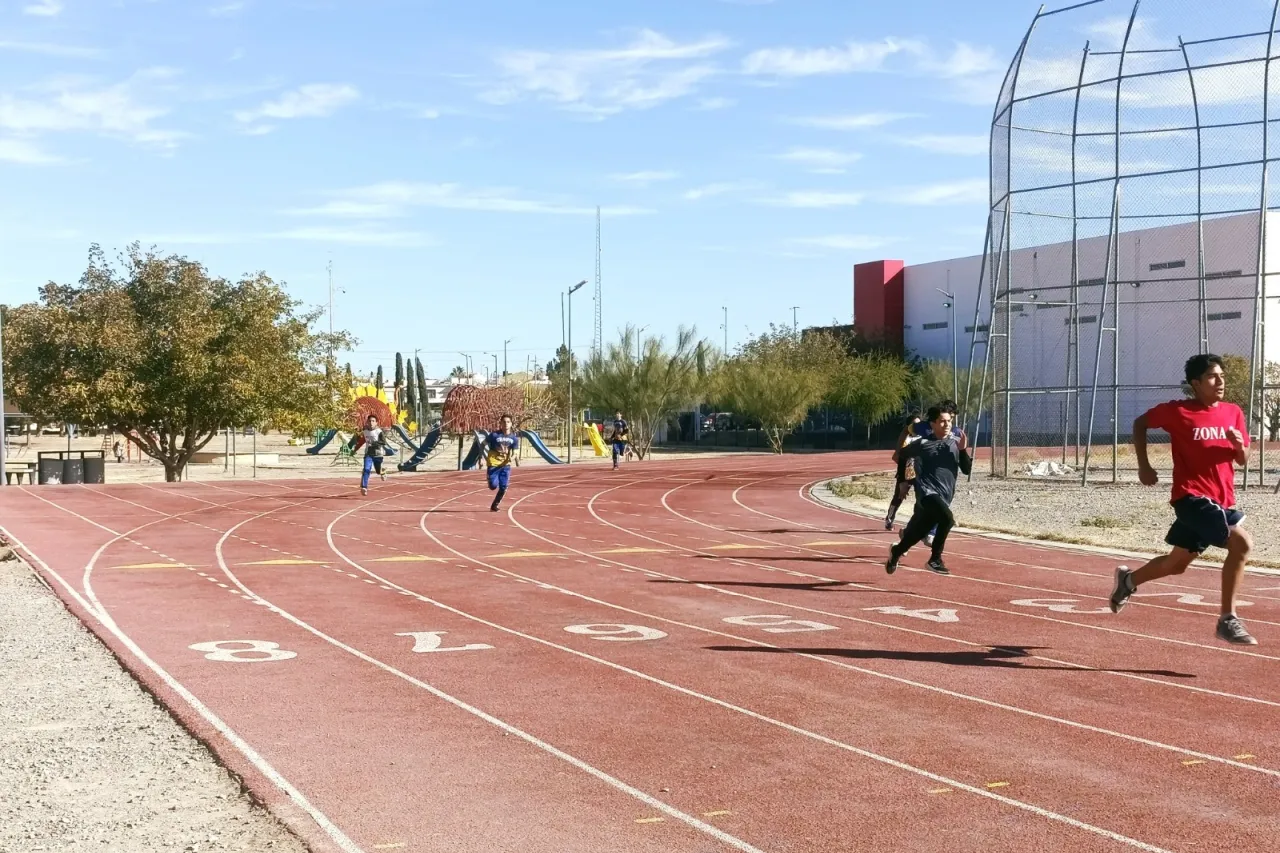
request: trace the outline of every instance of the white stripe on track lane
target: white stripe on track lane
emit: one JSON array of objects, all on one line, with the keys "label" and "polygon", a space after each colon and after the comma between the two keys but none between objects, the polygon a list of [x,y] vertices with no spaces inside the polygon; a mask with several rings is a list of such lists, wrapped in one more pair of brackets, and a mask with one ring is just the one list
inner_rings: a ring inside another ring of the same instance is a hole
[{"label": "white stripe on track lane", "polygon": [[[265,778],[274,785],[308,816],[324,834],[346,853],[365,853],[362,849],[339,829],[333,821],[312,803],[245,740],[178,680],[146,654],[136,642],[123,631],[97,599],[89,591],[89,598],[84,597],[58,573],[1,526],[1,531],[45,572],[57,580],[73,598],[145,666],[215,730]],[[93,558],[95,562],[111,541],[99,548]],[[116,542],[140,528],[118,534]],[[96,526],[101,526],[81,516],[85,520]]]},{"label": "white stripe on track lane", "polygon": [[[719,829],[679,810],[510,724],[431,685],[329,635],[259,595],[246,585],[232,572],[223,555],[222,546],[238,528],[272,512],[268,511],[254,518],[246,519],[227,531],[219,541],[215,550],[218,564],[226,577],[247,595],[269,607],[272,612],[339,649],[385,672],[403,680],[511,735],[515,736],[623,793],[743,853],[766,853],[761,850]],[[374,578],[378,577],[347,557],[333,542],[332,529],[340,520],[357,511],[396,496],[390,496],[355,507],[337,516],[329,525],[325,532],[331,550],[348,564]],[[445,607],[384,579],[387,586],[438,606]]]},{"label": "white stripe on track lane", "polygon": [[[999,613],[1025,619],[1050,622],[1077,628],[1139,638],[1164,643],[1198,648],[1217,653],[1237,655],[1272,661],[1280,661],[1280,656],[1271,655],[1232,648],[1205,644],[1103,626],[1060,619],[1032,613],[1013,611],[966,601],[958,601],[920,593],[911,593],[912,597],[922,600]],[[722,556],[710,552],[645,535],[613,523],[602,517],[595,511],[594,504],[599,495],[625,487],[620,485],[599,493],[588,503],[588,511],[600,522],[630,535],[652,542],[694,554],[712,557]],[[836,579],[769,565],[765,562],[735,558],[738,565],[751,566],[774,572],[783,572],[791,575],[835,584]],[[833,554],[852,562],[873,563],[865,558],[850,557],[842,554]],[[867,586],[854,581],[838,581],[856,586]],[[902,567],[906,571],[926,572]]]},{"label": "white stripe on track lane", "polygon": [[[792,610],[835,618],[928,637],[975,648],[991,648],[954,637],[925,632],[903,626],[811,608],[725,589],[709,584],[698,584],[702,588],[725,595],[746,599]],[[1173,682],[1133,673],[1114,671],[1038,655],[1027,655],[1029,659],[1136,680],[1164,687],[1279,708],[1280,702]],[[653,570],[597,555],[591,556],[603,562],[656,576]],[[528,534],[558,547],[574,550],[523,525],[512,516],[512,521]],[[837,583],[833,579],[781,569],[777,569],[785,573],[830,583]],[[759,568],[751,563],[734,559],[735,564]],[[602,520],[605,524],[628,533],[633,532]],[[855,586],[864,586],[851,582],[838,581]],[[596,495],[604,494],[614,489],[606,489]],[[681,578],[676,578],[689,583],[694,582]]]}]

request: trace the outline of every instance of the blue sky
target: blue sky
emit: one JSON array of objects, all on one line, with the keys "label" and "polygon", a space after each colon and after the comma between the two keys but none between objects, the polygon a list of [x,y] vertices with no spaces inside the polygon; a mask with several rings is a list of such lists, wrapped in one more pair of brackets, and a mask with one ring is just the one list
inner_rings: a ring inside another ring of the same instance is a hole
[{"label": "blue sky", "polygon": [[[594,274],[595,207],[603,207],[604,337],[629,321],[668,336],[683,322],[720,343],[721,306],[729,306],[729,346],[798,312],[801,325],[849,320],[853,263],[888,256],[916,262],[980,252],[986,195],[986,132],[999,79],[1038,3],[1033,0],[885,3],[815,0],[651,0],[444,3],[398,0],[17,0],[0,6],[0,301],[29,301],[44,280],[74,281],[83,270],[89,242],[115,249],[135,239],[199,259],[218,275],[265,269],[308,306],[327,302],[327,263],[338,286],[335,320],[363,341],[349,359],[360,371],[390,363],[393,351],[421,349],[429,374],[444,374],[470,351],[478,368],[509,339],[509,369],[550,358],[561,336],[559,291]],[[591,287],[574,296],[575,350],[591,343]]]}]

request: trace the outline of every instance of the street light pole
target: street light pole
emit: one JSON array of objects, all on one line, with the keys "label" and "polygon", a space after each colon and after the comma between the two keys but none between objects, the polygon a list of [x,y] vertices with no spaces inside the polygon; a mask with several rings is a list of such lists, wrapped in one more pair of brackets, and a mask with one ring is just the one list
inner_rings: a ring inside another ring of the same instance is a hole
[{"label": "street light pole", "polygon": [[567,341],[568,379],[568,418],[566,434],[567,440],[566,463],[571,465],[572,459],[573,435],[576,420],[573,405],[573,367],[572,344],[572,295],[587,283],[586,280],[582,280],[567,291],[568,311]]},{"label": "street light pole", "polygon": [[494,360],[494,376],[497,377],[499,376],[498,369],[498,356],[495,352],[492,356]]},{"label": "street light pole", "polygon": [[797,311],[799,306],[792,306],[791,309],[793,312],[793,336],[798,337],[798,328]]},{"label": "street light pole", "polygon": [[637,332],[637,364],[642,360],[642,340],[641,335],[649,327],[645,326],[640,328]]},{"label": "street light pole", "polygon": [[943,304],[949,309],[949,325],[951,330],[952,344],[953,402],[958,403],[959,393],[958,395],[957,332],[955,325],[955,294],[941,288],[934,288],[950,300]]},{"label": "street light pole", "polygon": [[504,340],[503,357],[503,366],[502,375],[505,377],[508,373],[508,345],[515,339]]},{"label": "street light pole", "polygon": [[724,321],[722,327],[724,331],[724,353],[727,358],[729,353],[728,348],[728,311],[727,306],[722,306],[722,310],[724,315]]}]

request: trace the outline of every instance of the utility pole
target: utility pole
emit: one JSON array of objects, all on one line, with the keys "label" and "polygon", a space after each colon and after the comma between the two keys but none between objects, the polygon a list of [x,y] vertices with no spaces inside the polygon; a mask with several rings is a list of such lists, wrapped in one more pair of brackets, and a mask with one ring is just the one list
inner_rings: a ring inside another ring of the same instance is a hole
[{"label": "utility pole", "polygon": [[791,309],[793,312],[793,335],[798,337],[798,328],[797,311],[799,306],[792,306]]},{"label": "utility pole", "polygon": [[566,459],[566,464],[571,464],[576,420],[573,403],[573,365],[572,342],[572,295],[587,283],[585,279],[572,287],[567,291],[568,305],[567,345],[568,373],[568,404],[569,414],[566,433],[567,440]]},{"label": "utility pole", "polygon": [[504,340],[503,355],[503,364],[502,375],[505,377],[508,373],[508,345],[515,339]]},{"label": "utility pole", "polygon": [[723,329],[724,333],[724,354],[727,358],[729,354],[728,339],[728,310],[727,306],[722,306],[722,310],[724,315]]}]

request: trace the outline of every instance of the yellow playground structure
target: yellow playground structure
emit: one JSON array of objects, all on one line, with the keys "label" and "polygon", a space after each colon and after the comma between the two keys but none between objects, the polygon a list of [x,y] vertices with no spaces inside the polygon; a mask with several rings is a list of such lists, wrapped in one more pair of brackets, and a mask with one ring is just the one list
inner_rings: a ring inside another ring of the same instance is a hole
[{"label": "yellow playground structure", "polygon": [[595,424],[583,424],[582,427],[587,434],[591,445],[594,450],[597,457],[603,457],[608,454],[608,450],[602,438],[599,425]]}]

